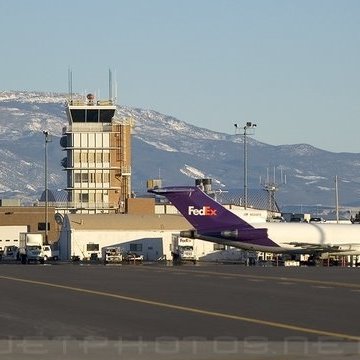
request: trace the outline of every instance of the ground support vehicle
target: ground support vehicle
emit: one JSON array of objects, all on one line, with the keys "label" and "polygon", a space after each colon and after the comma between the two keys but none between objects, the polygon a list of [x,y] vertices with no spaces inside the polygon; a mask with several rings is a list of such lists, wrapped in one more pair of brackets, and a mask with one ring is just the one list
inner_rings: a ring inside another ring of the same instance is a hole
[{"label": "ground support vehicle", "polygon": [[190,261],[191,262],[196,263],[197,258],[194,249],[194,239],[191,239],[175,235],[172,239],[172,252],[173,262],[186,262]]},{"label": "ground support vehicle", "polygon": [[143,262],[142,261],[144,260],[144,256],[142,255],[137,254],[133,252],[128,252],[123,256],[124,261],[131,263]]},{"label": "ground support vehicle", "polygon": [[43,239],[42,234],[34,233],[20,233],[19,242],[19,256],[22,264],[32,263],[31,262],[44,264],[44,257],[42,253]]},{"label": "ground support vehicle", "polygon": [[52,260],[57,261],[59,258],[59,250],[55,250],[51,245],[43,245],[42,248],[42,254],[44,258],[44,261]]},{"label": "ground support vehicle", "polygon": [[102,249],[102,257],[104,264],[108,264],[110,263],[112,264],[117,263],[121,263],[123,260],[123,250],[119,247],[113,246],[115,247],[107,247]]},{"label": "ground support vehicle", "polygon": [[17,246],[11,245],[9,246],[5,246],[0,258],[2,262],[17,262],[19,259],[19,249]]}]

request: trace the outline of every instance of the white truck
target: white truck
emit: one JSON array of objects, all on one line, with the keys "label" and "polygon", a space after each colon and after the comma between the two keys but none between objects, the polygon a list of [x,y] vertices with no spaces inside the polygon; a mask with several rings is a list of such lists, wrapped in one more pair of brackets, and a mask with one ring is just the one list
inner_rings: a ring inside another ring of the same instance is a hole
[{"label": "white truck", "polygon": [[173,235],[172,240],[172,257],[174,262],[189,262],[189,261],[194,263],[198,260],[197,259],[194,247],[194,239],[184,238],[186,237],[181,237],[177,235]]},{"label": "white truck", "polygon": [[36,263],[44,263],[44,257],[42,251],[43,242],[43,238],[42,234],[36,233],[30,233],[24,232],[19,234],[19,256],[22,264],[25,264],[33,262]]},{"label": "white truck", "polygon": [[42,254],[44,258],[44,261],[52,260],[57,261],[59,258],[59,250],[53,249],[55,248],[51,245],[43,245],[42,248]]}]

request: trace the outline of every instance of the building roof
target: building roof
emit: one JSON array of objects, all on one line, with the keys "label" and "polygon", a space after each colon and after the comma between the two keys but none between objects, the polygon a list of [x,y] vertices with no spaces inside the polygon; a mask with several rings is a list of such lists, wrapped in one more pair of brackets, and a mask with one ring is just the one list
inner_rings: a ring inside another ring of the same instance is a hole
[{"label": "building roof", "polygon": [[[49,189],[48,192],[48,202],[54,202],[52,203],[61,202],[67,202],[68,198],[68,194],[67,191],[60,189],[59,190],[53,189]],[[44,190],[39,198],[39,202],[45,202],[46,198],[46,194]]]},{"label": "building roof", "polygon": [[71,228],[77,230],[126,230],[130,231],[143,230],[149,231],[154,230],[186,230],[192,228],[191,224],[183,217],[181,215],[153,214],[140,215],[136,214],[67,214],[66,217]]}]

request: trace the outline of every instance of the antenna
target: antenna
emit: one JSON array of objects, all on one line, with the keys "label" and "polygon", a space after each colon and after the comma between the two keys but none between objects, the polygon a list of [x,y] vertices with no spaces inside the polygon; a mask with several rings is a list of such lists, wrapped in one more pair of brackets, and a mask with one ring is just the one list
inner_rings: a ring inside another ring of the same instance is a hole
[{"label": "antenna", "polygon": [[114,100],[114,104],[116,104],[118,96],[118,91],[117,76],[117,72],[115,68],[115,90],[114,88],[115,93]]},{"label": "antenna", "polygon": [[274,165],[273,170],[273,181],[275,185],[276,183],[276,168]]},{"label": "antenna", "polygon": [[[266,181],[262,184],[264,188],[268,193],[269,195],[268,202],[268,209],[271,211],[276,212],[277,210],[277,206],[275,197],[275,193],[279,190],[279,185],[276,181],[276,168],[274,165],[273,170],[273,179],[270,179],[269,170],[269,168],[266,168]],[[280,176],[281,180],[281,184],[284,184],[283,180],[283,176],[282,167],[280,166],[281,175]]]},{"label": "antenna", "polygon": [[68,89],[71,102],[72,100],[73,95],[72,88],[72,71],[69,66],[68,71]]},{"label": "antenna", "polygon": [[283,166],[279,166],[280,172],[280,184],[284,184],[285,185],[287,184],[286,173],[284,173],[284,169]]},{"label": "antenna", "polygon": [[113,101],[111,100],[113,100],[112,89],[113,91],[112,78],[112,73],[110,67],[108,71],[109,75],[109,100]]}]

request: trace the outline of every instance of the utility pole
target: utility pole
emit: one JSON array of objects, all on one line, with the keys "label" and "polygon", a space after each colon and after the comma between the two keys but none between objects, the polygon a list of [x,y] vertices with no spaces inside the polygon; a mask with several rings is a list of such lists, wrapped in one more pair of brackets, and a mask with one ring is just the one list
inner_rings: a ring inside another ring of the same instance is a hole
[{"label": "utility pole", "polygon": [[336,222],[339,223],[339,202],[338,185],[338,177],[336,174],[335,179],[335,195],[336,211]]},{"label": "utility pole", "polygon": [[49,230],[48,225],[48,178],[48,157],[47,144],[52,141],[52,137],[49,133],[48,131],[43,131],[43,133],[45,137],[45,142],[44,147],[45,157],[44,161],[45,165],[44,167],[45,169],[45,200],[45,235],[44,244],[47,245],[49,244],[48,239],[48,234]]},{"label": "utility pole", "polygon": [[[244,209],[247,209],[248,201],[248,163],[247,142],[247,135],[252,134],[254,134],[254,129],[257,125],[251,122],[246,122],[245,126],[243,128],[243,132],[244,142],[243,140],[244,148]],[[235,128],[235,132],[236,132],[238,128],[238,124],[234,124]],[[253,129],[253,132],[249,131]]]}]

